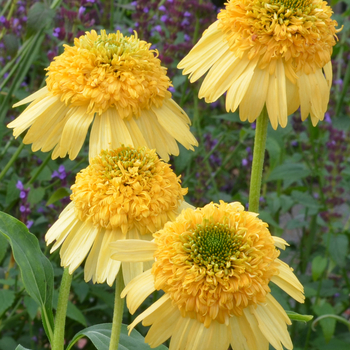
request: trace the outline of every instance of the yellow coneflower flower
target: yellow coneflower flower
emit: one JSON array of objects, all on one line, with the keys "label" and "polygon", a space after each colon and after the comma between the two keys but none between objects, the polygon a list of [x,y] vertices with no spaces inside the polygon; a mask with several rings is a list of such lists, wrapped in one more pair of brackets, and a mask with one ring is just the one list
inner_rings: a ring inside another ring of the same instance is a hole
[{"label": "yellow coneflower flower", "polygon": [[184,69],[184,74],[190,74],[190,81],[194,82],[209,70],[200,88],[199,97],[204,98],[206,102],[213,102],[226,92],[226,111],[235,111],[239,105],[240,120],[252,122],[259,116],[265,104],[273,128],[287,126],[287,117],[301,106],[301,117],[304,121],[310,113],[313,126],[324,118],[329,99],[329,92],[332,82],[331,53],[336,41],[336,28],[337,22],[331,19],[332,10],[324,0],[229,0],[225,7],[218,15],[218,19],[204,32],[203,36],[186,57],[179,63],[178,68]]},{"label": "yellow coneflower flower", "polygon": [[20,116],[7,126],[14,129],[14,137],[18,136],[30,127],[22,142],[32,145],[33,152],[40,149],[44,152],[54,149],[52,158],[65,157],[68,152],[70,159],[75,159],[83,144],[89,127],[93,121],[90,137],[90,146],[89,153],[90,159],[98,155],[102,149],[112,149],[124,144],[136,147],[145,146],[151,149],[155,149],[166,162],[170,154],[179,155],[179,150],[175,139],[188,149],[193,149],[192,145],[197,145],[197,141],[189,130],[190,121],[187,115],[171,98],[171,94],[167,89],[172,85],[166,74],[166,68],[162,67],[156,50],[150,50],[150,44],[138,39],[137,35],[128,37],[119,32],[107,35],[103,29],[99,35],[94,30],[74,41],[74,46],[65,45],[64,53],[55,58],[48,68],[46,86],[13,106],[16,107],[33,101]]},{"label": "yellow coneflower flower", "polygon": [[276,247],[284,249],[287,244],[283,239],[271,236],[266,223],[257,218],[257,214],[245,211],[242,205],[237,202],[228,204],[221,201],[219,205],[211,203],[200,209],[186,209],[177,217],[176,221],[167,223],[162,230],[154,234],[155,241],[139,241],[136,250],[133,242],[119,241],[111,245],[116,254],[111,256],[123,261],[155,260],[152,268],[131,281],[122,292],[122,297],[127,295],[127,302],[130,312],[134,313],[143,300],[155,290],[163,290],[165,294],[156,302],[134,320],[129,329],[133,329],[137,323],[143,320],[143,325],[152,325],[144,341],[155,347],[171,337],[169,350],[226,350],[231,343],[233,349],[268,349],[269,343],[278,350],[282,350],[282,343],[288,350],[293,347],[287,328],[291,322],[284,310],[270,293],[269,283],[271,280],[299,302],[304,302],[303,288],[289,266],[277,258],[281,252]]},{"label": "yellow coneflower flower", "polygon": [[[111,251],[109,243],[121,239],[152,240],[151,233],[161,229],[167,221],[174,220],[182,208],[186,206],[182,196],[187,193],[187,189],[181,188],[180,180],[171,169],[170,165],[160,160],[154,150],[148,150],[144,147],[136,149],[123,146],[117,149],[102,151],[100,155],[92,159],[91,164],[77,174],[75,183],[72,187],[71,203],[64,209],[59,218],[44,236],[48,245],[55,241],[51,249],[51,253],[62,245],[60,252],[61,265],[68,268],[71,274],[76,269],[88,255],[84,268],[85,280],[100,283],[107,281],[109,285],[113,284],[121,263],[110,259]],[[144,270],[143,263],[131,263],[125,262],[122,267],[125,284]]]}]

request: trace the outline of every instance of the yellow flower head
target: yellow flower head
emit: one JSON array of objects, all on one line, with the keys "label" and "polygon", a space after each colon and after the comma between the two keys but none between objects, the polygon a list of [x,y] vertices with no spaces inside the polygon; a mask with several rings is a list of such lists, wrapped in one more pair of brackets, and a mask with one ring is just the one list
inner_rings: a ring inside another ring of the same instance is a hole
[{"label": "yellow flower head", "polygon": [[263,2],[259,0],[230,0],[218,15],[218,20],[205,31],[202,38],[180,63],[178,68],[184,68],[184,74],[190,73],[191,81],[195,81],[209,70],[209,74],[204,80],[199,93],[200,98],[205,98],[206,102],[213,102],[227,91],[226,102],[226,109],[235,111],[240,104],[240,116],[243,121],[248,119],[251,123],[258,117],[262,109],[266,105],[272,126],[276,129],[279,124],[284,128],[287,123],[287,116],[301,107],[302,121],[310,114],[314,125],[323,118],[327,108],[332,77],[331,57],[332,49],[336,42],[337,22],[331,19],[332,11],[325,1],[317,0],[268,0]]},{"label": "yellow flower head", "polygon": [[89,126],[93,122],[90,139],[90,159],[98,155],[102,149],[113,149],[123,144],[130,144],[136,147],[143,146],[154,148],[165,160],[169,158],[168,154],[178,154],[179,151],[175,139],[189,149],[198,144],[189,130],[189,119],[186,114],[171,98],[171,94],[167,89],[172,85],[166,74],[166,68],[162,67],[156,50],[150,50],[151,44],[137,38],[137,34],[128,37],[119,32],[108,34],[103,30],[98,34],[93,30],[74,40],[74,46],[64,45],[64,52],[55,58],[48,68],[47,78],[45,87],[18,103],[13,107],[33,101],[19,117],[7,126],[13,129],[16,137],[30,127],[23,143],[33,143],[33,151],[40,149],[48,151],[54,148],[52,158],[63,157],[68,153],[71,160],[76,157],[84,142]]},{"label": "yellow flower head", "polygon": [[87,106],[87,113],[96,113],[100,115],[111,107],[116,108],[122,119],[130,119],[134,116],[139,117],[143,109],[149,109],[153,106],[161,107],[164,99],[168,99],[172,96],[168,89],[171,85],[170,80],[166,74],[168,69],[162,67],[156,50],[150,50],[151,44],[138,39],[135,31],[135,36],[127,37],[118,31],[107,35],[104,29],[99,36],[94,30],[85,35],[75,39],[73,47],[64,44],[65,50],[63,54],[55,58],[47,69],[48,73],[47,84],[48,89],[54,95],[59,95],[64,102],[73,106]]},{"label": "yellow flower head", "polygon": [[[117,240],[130,238],[150,240],[152,233],[162,228],[167,221],[174,220],[183,206],[183,195],[187,193],[187,189],[181,189],[180,178],[175,175],[168,164],[161,161],[153,150],[148,150],[144,147],[136,149],[123,146],[114,150],[102,151],[100,155],[92,159],[91,164],[77,175],[75,184],[71,187],[72,191],[71,202],[61,214],[57,222],[51,227],[46,235],[47,245],[56,240],[51,250],[52,252],[62,245],[60,252],[62,266],[69,267],[70,274],[77,268],[88,255],[85,265],[85,280],[102,283],[106,280],[108,284],[112,284],[118,272],[121,263],[110,259],[111,253],[109,243]],[[129,281],[136,275],[143,272],[142,262],[136,267],[127,266],[123,267],[124,280]]]},{"label": "yellow flower head", "polygon": [[246,349],[267,348],[269,342],[277,349],[282,349],[282,343],[288,350],[293,348],[286,326],[291,323],[285,312],[270,293],[269,282],[274,282],[299,302],[304,302],[303,288],[289,266],[278,259],[280,253],[276,246],[284,249],[287,244],[283,239],[271,236],[267,224],[257,218],[257,214],[245,211],[241,203],[210,204],[196,210],[188,209],[182,212],[174,222],[167,223],[164,228],[153,235],[155,238],[153,242],[139,242],[137,249],[133,248],[133,242],[116,242],[111,245],[116,254],[112,257],[127,261],[137,261],[141,255],[144,260],[155,259],[152,269],[135,278],[125,289],[121,295],[127,295],[128,308],[133,313],[146,297],[155,290],[163,290],[165,293],[156,303],[135,319],[131,326],[131,330],[142,319],[145,326],[153,324],[145,339],[152,347],[157,346],[171,336],[170,350],[179,348],[189,350],[209,349],[226,350],[230,344],[235,348]]}]

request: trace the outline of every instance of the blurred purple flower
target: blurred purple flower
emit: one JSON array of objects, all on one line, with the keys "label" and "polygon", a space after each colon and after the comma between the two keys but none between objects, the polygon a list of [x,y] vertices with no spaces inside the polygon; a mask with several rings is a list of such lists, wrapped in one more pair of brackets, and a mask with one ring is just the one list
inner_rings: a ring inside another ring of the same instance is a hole
[{"label": "blurred purple flower", "polygon": [[2,24],[6,22],[6,18],[4,16],[0,16],[0,23],[2,23]]},{"label": "blurred purple flower", "polygon": [[242,158],[242,166],[246,167],[248,164],[248,160],[244,158],[243,160]]},{"label": "blurred purple flower", "polygon": [[325,119],[324,119],[326,123],[331,124],[332,124],[332,121],[329,113],[327,111],[325,114]]},{"label": "blurred purple flower", "polygon": [[17,189],[22,190],[24,189],[23,183],[19,180],[18,181],[16,185]]},{"label": "blurred purple flower", "polygon": [[164,5],[160,5],[162,6],[159,6],[159,11],[166,11],[166,9]]},{"label": "blurred purple flower", "polygon": [[32,226],[34,222],[33,220],[28,220],[26,224],[26,225],[29,230]]},{"label": "blurred purple flower", "polygon": [[144,13],[148,13],[149,11],[149,10],[146,6],[143,10]]},{"label": "blurred purple flower", "polygon": [[175,91],[176,91],[174,87],[170,86],[168,89],[168,91],[172,92],[170,93],[175,93]]},{"label": "blurred purple flower", "polygon": [[165,15],[162,15],[160,19],[163,23],[164,22],[169,18]]},{"label": "blurred purple flower", "polygon": [[57,26],[54,30],[52,35],[56,37],[58,37],[61,30],[62,29],[58,27]]}]

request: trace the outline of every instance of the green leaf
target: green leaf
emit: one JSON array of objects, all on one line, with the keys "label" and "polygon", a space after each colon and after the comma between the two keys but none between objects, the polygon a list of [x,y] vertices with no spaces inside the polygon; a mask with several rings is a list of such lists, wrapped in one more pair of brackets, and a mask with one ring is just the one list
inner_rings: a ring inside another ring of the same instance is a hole
[{"label": "green leaf", "polygon": [[55,14],[55,11],[43,3],[37,2],[30,8],[28,12],[27,27],[27,31],[29,35],[33,35],[32,34],[37,32],[44,28],[49,24],[50,24]]},{"label": "green leaf", "polygon": [[330,244],[329,249],[332,259],[341,267],[345,267],[349,241],[347,236],[343,234],[338,234],[340,235],[333,235],[332,239],[330,240]]},{"label": "green leaf", "polygon": [[63,187],[58,189],[50,196],[50,197],[46,204],[46,206],[50,205],[63,198],[70,196],[71,192],[67,189]]},{"label": "green leaf", "polygon": [[36,237],[28,231],[27,227],[21,222],[11,216],[4,213],[0,212],[0,232],[8,239],[12,249],[14,258],[19,267],[24,286],[28,294],[39,304],[41,308],[43,324],[48,337],[51,342],[53,331],[52,297],[53,289],[53,269],[51,263],[45,256],[40,249],[38,241]]},{"label": "green leaf", "polygon": [[17,52],[19,48],[19,42],[18,37],[13,34],[5,34],[3,38],[4,44],[9,55],[14,56]]},{"label": "green leaf", "polygon": [[301,163],[284,163],[284,164],[277,166],[271,172],[266,181],[266,182],[278,180],[295,180],[295,181],[305,177],[309,176],[311,173],[309,169],[307,169],[305,165]]},{"label": "green leaf", "polygon": [[312,208],[317,209],[320,207],[319,203],[309,194],[305,192],[297,191],[292,191],[291,195],[294,200],[299,203],[308,208]]},{"label": "green leaf", "polygon": [[266,143],[266,148],[268,152],[269,156],[269,161],[271,169],[275,168],[279,163],[280,162],[281,152],[281,148],[278,142],[273,138],[268,137]]},{"label": "green leaf", "polygon": [[305,322],[307,322],[313,319],[315,317],[312,315],[304,315],[296,313],[292,311],[286,310],[286,312],[289,318],[294,321]]},{"label": "green leaf", "polygon": [[15,294],[13,291],[5,289],[1,289],[3,290],[0,290],[0,315],[10,307],[13,303],[15,298]]},{"label": "green leaf", "polygon": [[45,195],[45,191],[44,188],[40,187],[38,188],[31,188],[28,195],[28,202],[33,205],[37,204],[38,203],[43,199]]},{"label": "green leaf", "polygon": [[317,279],[321,276],[325,269],[328,261],[327,258],[320,256],[316,256],[312,261],[312,277],[314,281],[319,280]]},{"label": "green leaf", "polygon": [[[112,324],[108,323],[109,324],[100,324],[89,327],[84,329],[76,334],[72,340],[69,344],[66,350],[70,350],[77,341],[85,336],[89,338],[96,348],[98,350],[108,350],[110,341],[111,331]],[[126,325],[122,324],[120,339],[118,350],[151,350],[150,346],[144,342],[144,337],[138,332],[134,329],[128,337],[128,331]],[[167,349],[163,344],[154,349],[159,350],[165,350]]]},{"label": "green leaf", "polygon": [[[327,343],[328,343],[333,336],[335,329],[336,322],[335,318],[327,317],[328,318],[321,319],[320,322],[324,337]],[[334,314],[334,308],[328,303],[326,302],[321,305],[314,305],[313,308],[316,314],[319,316]]]},{"label": "green leaf", "polygon": [[39,306],[37,302],[35,300],[28,296],[25,296],[24,299],[24,304],[28,313],[28,316],[29,314],[31,320],[34,320],[37,314],[37,313]]},{"label": "green leaf", "polygon": [[1,263],[6,254],[8,245],[8,241],[7,240],[4,236],[0,235],[0,263]]},{"label": "green leaf", "polygon": [[11,350],[16,348],[17,343],[13,338],[6,336],[2,336],[0,340],[0,349],[3,350]]},{"label": "green leaf", "polygon": [[174,162],[175,170],[178,175],[184,171],[187,166],[190,162],[193,156],[193,152],[185,149],[182,145],[179,145],[179,147],[180,151],[179,156],[175,157]]},{"label": "green leaf", "polygon": [[16,187],[17,181],[14,179],[13,179],[9,181],[7,185],[6,194],[5,204],[8,205],[13,201],[19,198],[20,192],[20,190]]},{"label": "green leaf", "polygon": [[30,350],[32,349],[25,348],[21,345],[18,345],[15,350]]}]

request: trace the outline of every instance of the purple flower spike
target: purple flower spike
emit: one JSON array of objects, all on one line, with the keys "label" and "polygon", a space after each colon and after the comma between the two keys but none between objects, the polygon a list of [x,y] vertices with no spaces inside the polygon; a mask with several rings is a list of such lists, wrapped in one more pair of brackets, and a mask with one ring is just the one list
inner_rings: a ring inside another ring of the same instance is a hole
[{"label": "purple flower spike", "polygon": [[16,185],[17,189],[22,190],[24,189],[23,183],[19,180],[18,181]]},{"label": "purple flower spike", "polygon": [[28,220],[26,224],[26,225],[29,230],[32,226],[34,222],[33,220]]},{"label": "purple flower spike", "polygon": [[243,160],[242,158],[242,166],[246,167],[248,164],[248,160],[244,158]]}]

